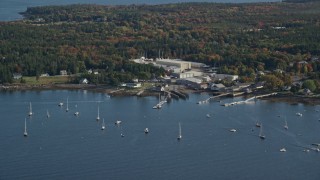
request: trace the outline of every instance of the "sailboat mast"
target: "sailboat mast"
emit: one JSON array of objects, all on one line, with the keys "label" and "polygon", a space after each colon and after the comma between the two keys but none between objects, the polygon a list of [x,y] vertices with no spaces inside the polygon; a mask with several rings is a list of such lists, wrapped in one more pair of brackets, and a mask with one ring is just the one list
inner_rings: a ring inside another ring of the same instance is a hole
[{"label": "sailboat mast", "polygon": [[26,121],[26,117],[25,119],[25,131],[24,129],[25,133],[27,132]]},{"label": "sailboat mast", "polygon": [[181,138],[181,124],[179,122],[179,135]]},{"label": "sailboat mast", "polygon": [[68,112],[69,111],[68,102],[68,96],[67,99],[67,106],[66,111]]}]

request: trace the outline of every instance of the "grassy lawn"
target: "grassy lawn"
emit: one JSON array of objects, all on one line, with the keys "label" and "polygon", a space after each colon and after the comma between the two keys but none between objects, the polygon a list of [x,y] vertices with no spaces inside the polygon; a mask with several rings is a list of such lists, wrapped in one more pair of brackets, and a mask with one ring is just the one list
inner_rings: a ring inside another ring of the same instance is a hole
[{"label": "grassy lawn", "polygon": [[[47,84],[64,83],[68,83],[70,78],[69,76],[55,76],[43,77],[39,77],[38,81],[35,76],[33,77],[23,77],[23,78],[26,82],[26,84],[34,85]],[[16,83],[19,83],[20,81],[21,80],[16,80]]]}]

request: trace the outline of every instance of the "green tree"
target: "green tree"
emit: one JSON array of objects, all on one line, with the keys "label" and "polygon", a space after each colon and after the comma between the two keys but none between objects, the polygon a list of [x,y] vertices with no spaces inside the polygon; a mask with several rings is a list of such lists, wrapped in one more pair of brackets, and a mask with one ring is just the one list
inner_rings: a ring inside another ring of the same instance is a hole
[{"label": "green tree", "polygon": [[314,80],[305,80],[303,83],[302,87],[305,88],[309,89],[310,91],[314,92],[317,88],[316,84]]}]

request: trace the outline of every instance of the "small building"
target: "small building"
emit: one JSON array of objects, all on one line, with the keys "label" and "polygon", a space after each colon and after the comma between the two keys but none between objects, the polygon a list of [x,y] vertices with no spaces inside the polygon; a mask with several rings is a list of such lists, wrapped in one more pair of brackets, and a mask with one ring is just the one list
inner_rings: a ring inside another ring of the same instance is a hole
[{"label": "small building", "polygon": [[99,73],[98,70],[93,70],[93,74],[96,75],[100,74]]},{"label": "small building", "polygon": [[205,76],[201,79],[205,82],[210,82],[211,80],[212,79],[208,76]]},{"label": "small building", "polygon": [[202,80],[197,78],[192,77],[190,78],[181,79],[177,80],[178,85],[179,84],[186,85],[188,87],[196,89],[205,89],[209,86],[207,85],[203,85],[207,83],[203,83]]},{"label": "small building", "polygon": [[210,89],[213,91],[224,91],[225,90],[225,86],[224,85],[220,83],[218,84],[213,83],[210,85]]},{"label": "small building", "polygon": [[214,80],[214,81],[219,80],[228,80],[233,81],[238,80],[239,76],[237,75],[222,74],[216,74],[214,73],[210,75]]},{"label": "small building", "polygon": [[43,73],[45,74],[41,74],[40,77],[46,77],[51,76],[47,73]]},{"label": "small building", "polygon": [[22,78],[22,74],[20,73],[13,73],[13,77],[14,79],[18,79]]},{"label": "small building", "polygon": [[133,88],[138,88],[142,87],[142,84],[140,83],[128,83],[127,82],[126,87]]},{"label": "small building", "polygon": [[137,83],[139,82],[139,79],[135,78],[137,79],[132,79],[132,82]]},{"label": "small building", "polygon": [[67,71],[65,70],[60,70],[60,75],[62,76],[66,76],[67,75]]},{"label": "small building", "polygon": [[90,82],[85,78],[81,78],[83,79],[80,79],[79,83],[82,84],[88,84]]}]

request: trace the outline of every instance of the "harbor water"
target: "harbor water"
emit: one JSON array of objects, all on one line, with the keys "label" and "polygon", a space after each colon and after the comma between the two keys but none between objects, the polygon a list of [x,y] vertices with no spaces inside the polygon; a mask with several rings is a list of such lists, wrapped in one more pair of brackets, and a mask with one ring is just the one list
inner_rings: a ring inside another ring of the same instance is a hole
[{"label": "harbor water", "polygon": [[[0,93],[0,128],[0,179],[33,179],[135,179],[139,180],[150,179],[181,179],[185,180],[198,179],[297,179],[320,180],[320,152],[316,152],[313,143],[320,143],[320,106],[274,102],[259,100],[233,106],[224,107],[220,104],[243,100],[242,96],[234,99],[224,98],[200,105],[196,102],[209,98],[209,94],[191,94],[187,100],[176,100],[163,104],[162,109],[152,109],[154,105],[158,103],[158,97],[111,97],[102,93],[96,93],[83,90],[68,91],[64,90],[48,90],[44,91],[13,91]],[[260,129],[254,125],[258,121],[263,124],[264,141],[259,138]],[[23,137],[25,117],[27,121],[27,137]],[[182,139],[178,142],[179,128],[179,122],[181,126]],[[28,116],[30,102],[31,102],[33,115]],[[105,130],[101,130],[102,118],[106,124]],[[96,121],[98,105],[100,120]],[[69,112],[65,112],[68,99]],[[117,120],[121,121],[121,125],[114,125]],[[145,128],[149,128],[149,134],[144,133]],[[288,130],[283,127],[287,120]],[[286,148],[286,152],[280,152],[281,148]],[[57,106],[60,102],[64,103],[62,107]],[[51,115],[47,119],[47,110]],[[229,132],[233,128],[237,132]],[[73,114],[79,112],[78,117]],[[295,114],[301,113],[302,117]]]}]

